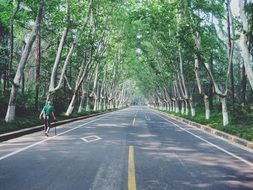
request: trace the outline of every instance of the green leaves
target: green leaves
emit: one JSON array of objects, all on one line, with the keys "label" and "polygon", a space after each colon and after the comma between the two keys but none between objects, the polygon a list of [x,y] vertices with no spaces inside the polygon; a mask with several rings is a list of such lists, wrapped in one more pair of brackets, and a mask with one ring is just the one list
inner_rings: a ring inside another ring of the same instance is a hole
[{"label": "green leaves", "polygon": [[14,8],[13,4],[7,2],[9,1],[5,0],[4,1],[0,1],[0,22],[5,25],[8,26],[8,25],[10,21],[11,16],[14,9]]}]

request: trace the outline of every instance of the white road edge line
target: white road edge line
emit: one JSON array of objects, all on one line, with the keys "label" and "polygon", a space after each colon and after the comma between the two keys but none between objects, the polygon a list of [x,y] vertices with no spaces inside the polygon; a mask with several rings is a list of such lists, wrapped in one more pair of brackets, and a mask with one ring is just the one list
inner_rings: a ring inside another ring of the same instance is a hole
[{"label": "white road edge line", "polygon": [[10,153],[4,156],[0,157],[0,161],[7,158],[24,151],[37,145],[52,139],[64,134],[68,133],[69,132],[82,127],[88,124],[99,120],[106,117],[110,116],[113,112],[112,112],[110,113],[109,113],[101,117],[100,117],[97,119],[87,122],[76,127],[70,129],[61,133],[57,134],[56,136],[48,137],[48,138],[43,140],[30,145],[13,152]]},{"label": "white road edge line", "polygon": [[[188,126],[193,129],[209,135],[216,138],[221,140],[229,144],[237,147],[238,148],[253,154],[253,149],[250,149],[244,146],[231,141],[220,136],[218,136],[209,132],[196,127],[190,124],[186,123],[183,121],[178,120],[178,122],[179,122]],[[169,115],[165,115],[167,114],[162,112],[161,113],[157,111],[156,112],[166,117],[170,117]],[[176,120],[178,119],[172,118],[172,120]]]},{"label": "white road edge line", "polygon": [[[157,113],[153,113],[155,112],[152,113],[167,121],[173,124],[177,127],[186,132],[203,141],[216,148],[233,157],[239,160],[252,167],[253,167],[253,163],[246,160],[239,156],[235,155],[235,154],[228,151],[222,148],[217,145],[214,144],[207,140],[206,140],[203,138],[185,129],[181,127],[175,123],[169,120],[168,119],[161,116]],[[189,124],[188,126],[190,126]]]}]

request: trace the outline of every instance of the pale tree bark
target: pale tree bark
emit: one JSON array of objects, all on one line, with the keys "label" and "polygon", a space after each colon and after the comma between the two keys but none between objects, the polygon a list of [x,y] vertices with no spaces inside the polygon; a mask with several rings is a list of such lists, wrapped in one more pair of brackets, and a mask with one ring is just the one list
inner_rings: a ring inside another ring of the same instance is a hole
[{"label": "pale tree bark", "polygon": [[196,114],[195,109],[193,103],[192,93],[189,98],[189,104],[191,111],[191,115],[193,118]]},{"label": "pale tree bark", "polygon": [[198,86],[199,95],[200,93],[203,97],[205,108],[205,119],[208,120],[210,119],[210,107],[209,98],[207,94],[203,91],[199,75],[199,62],[197,58],[195,58],[195,69],[194,67],[195,76],[197,83],[197,88]]},{"label": "pale tree bark", "polygon": [[11,122],[14,121],[15,117],[15,112],[17,100],[18,91],[19,91],[24,75],[24,69],[33,44],[35,40],[42,18],[42,13],[44,4],[44,0],[41,0],[40,3],[37,14],[36,19],[31,32],[28,40],[22,53],[21,58],[19,62],[15,77],[13,82],[10,96],[9,101],[7,112],[5,117],[5,121],[7,122]]},{"label": "pale tree bark", "polygon": [[[87,75],[91,68],[93,63],[93,59],[94,49],[91,45],[88,58],[87,59],[87,54],[85,51],[84,54],[83,59],[80,67],[79,74],[76,81],[75,87],[71,101],[65,114],[65,115],[70,116],[68,115],[72,114],[76,100],[78,92],[79,91],[81,87],[83,82],[87,76]],[[93,31],[92,37],[93,39],[95,35],[95,31]]]},{"label": "pale tree bark", "polygon": [[211,116],[210,111],[210,104],[209,97],[206,95],[204,95],[204,99],[205,111],[205,117],[208,121],[210,118],[210,114]]},{"label": "pale tree bark", "polygon": [[85,110],[88,111],[90,111],[90,99],[89,94],[86,98],[86,106]]},{"label": "pale tree bark", "polygon": [[177,113],[179,113],[179,102],[178,104],[179,95],[178,91],[177,82],[176,80],[173,81],[173,85],[174,99],[174,111]]},{"label": "pale tree bark", "polygon": [[[80,103],[79,109],[81,109],[86,111],[88,110],[89,112],[89,104],[87,107],[87,102],[89,102],[89,98],[90,84],[92,79],[93,73],[94,72],[88,72],[87,75],[87,77],[82,84],[82,97],[80,98],[84,99],[80,102],[84,102],[82,104]],[[85,102],[86,99],[86,104]],[[84,107],[85,104],[85,109]]]},{"label": "pale tree bark", "polygon": [[179,108],[179,101],[181,104],[181,114],[184,114],[185,112],[185,103],[183,97],[182,91],[182,87],[178,78],[177,78],[178,76],[179,75],[175,76],[175,85],[176,95],[178,102],[178,110]]},{"label": "pale tree bark", "polygon": [[81,94],[82,92],[80,103],[78,110],[78,113],[80,113],[84,110],[83,109],[84,104],[85,96],[87,93],[86,89],[85,88],[85,83],[83,83],[82,86],[82,90]]},{"label": "pale tree bark", "polygon": [[243,64],[241,75],[242,75],[241,78],[241,88],[242,86],[241,91],[241,103],[242,107],[244,107],[246,103],[246,97],[247,81],[247,77],[244,65]]},{"label": "pale tree bark", "polygon": [[159,108],[160,110],[164,110],[164,102],[165,102],[163,97],[161,93],[159,93],[160,91],[158,88],[156,91],[156,95],[158,99],[159,104]]},{"label": "pale tree bark", "polygon": [[106,95],[105,94],[105,85],[106,79],[107,69],[107,65],[104,66],[103,76],[103,80],[101,85],[100,94],[100,109],[102,110],[106,110],[105,105],[106,101],[105,100]]},{"label": "pale tree bark", "polygon": [[[221,101],[222,107],[223,122],[223,126],[229,125],[227,124],[229,123],[228,119],[227,114],[228,116],[226,105],[227,107],[227,102],[226,104],[227,98],[227,84],[223,92],[221,90],[219,87],[218,83],[216,83],[216,82],[211,71],[209,67],[209,64],[207,63],[205,63],[205,67],[211,79],[214,86],[215,93],[219,96]],[[229,73],[229,68],[228,71]],[[228,78],[227,79],[228,81]]]},{"label": "pale tree bark", "polygon": [[248,39],[247,35],[249,31],[249,25],[246,12],[245,13],[245,8],[247,4],[247,0],[241,0],[239,1],[240,13],[240,17],[242,22],[243,28],[243,30],[240,35],[240,45],[242,52],[242,56],[244,61],[244,65],[247,76],[248,79],[251,87],[253,90],[253,72],[250,59],[250,58],[249,39]]},{"label": "pale tree bark", "polygon": [[55,85],[55,80],[57,73],[57,71],[59,64],[64,43],[65,40],[67,35],[68,29],[68,25],[65,27],[59,46],[56,57],[52,72],[49,88],[47,100],[48,98],[49,100],[53,99],[53,97],[56,91],[57,91],[62,87],[65,74],[67,67],[71,59],[75,49],[77,45],[80,40],[81,36],[85,29],[89,21],[92,10],[92,4],[93,0],[90,0],[89,3],[87,13],[84,19],[83,24],[78,32],[74,38],[74,39],[68,52],[65,60],[62,69],[59,81],[57,85]]},{"label": "pale tree bark", "polygon": [[[55,84],[56,80],[57,70],[59,66],[62,53],[62,52],[66,38],[68,33],[69,27],[69,23],[67,23],[65,28],[64,29],[62,33],[61,39],[59,44],[58,47],[56,55],[54,64],[53,66],[51,75],[50,80],[48,94],[47,100],[52,99],[53,99],[53,95],[57,89],[55,89]],[[67,14],[67,22],[69,22],[70,16],[69,5],[69,1],[67,1],[67,6],[66,10]],[[65,74],[65,71],[64,72]]]},{"label": "pale tree bark", "polygon": [[182,93],[181,99],[180,97],[181,101],[181,114],[186,114],[187,116],[189,112],[188,107],[188,99],[185,95],[185,93],[184,89],[182,85],[182,78],[181,78],[179,73],[178,72],[177,77],[178,82],[177,82],[179,87],[180,93],[181,95]]},{"label": "pale tree bark", "polygon": [[167,89],[165,87],[164,90],[165,98],[167,105],[166,111],[171,111],[171,98]]},{"label": "pale tree bark", "polygon": [[80,86],[81,87],[83,82],[87,75],[89,69],[88,68],[90,64],[92,59],[92,54],[89,58],[89,61],[86,60],[86,54],[83,58],[79,72],[79,74],[77,78],[73,94],[71,101],[65,114],[65,115],[69,116],[73,111],[74,107],[78,92],[80,90]]},{"label": "pale tree bark", "polygon": [[96,88],[96,106],[95,111],[99,111],[99,106],[100,96],[99,91],[100,93],[100,84],[98,81]]},{"label": "pale tree bark", "polygon": [[[10,53],[8,69],[7,80],[7,88],[9,88],[9,81],[11,78],[12,71],[13,59],[14,55],[13,57],[14,43],[14,22],[17,12],[19,11],[20,5],[21,0],[18,0],[17,2],[17,6],[11,17],[10,21],[10,25],[9,40],[9,49]],[[12,0],[12,4],[14,3],[13,0]]]},{"label": "pale tree bark", "polygon": [[92,91],[90,95],[90,97],[93,97],[94,99],[94,104],[93,111],[96,111],[97,109],[97,90],[98,76],[99,63],[96,64],[95,74],[94,78]]},{"label": "pale tree bark", "polygon": [[39,30],[36,38],[36,59],[35,63],[36,67],[35,80],[35,110],[38,111],[39,109],[39,94],[40,78],[40,67],[41,51],[41,41],[40,32]]},{"label": "pale tree bark", "polygon": [[[223,89],[220,88],[221,85],[218,85],[218,84],[215,79],[211,70],[210,67],[209,63],[206,62],[204,57],[199,53],[197,55],[198,60],[202,60],[201,61],[205,69],[213,84],[214,90],[215,92],[219,97],[221,101],[222,107],[223,125],[224,126],[228,125],[229,124],[227,108],[227,99],[228,83],[230,76],[231,72],[231,68],[233,56],[233,52],[234,46],[233,48],[233,43],[230,43],[230,45],[228,45],[228,65],[226,77],[226,81]],[[195,44],[197,48],[197,50],[200,50],[201,42],[201,38],[199,37],[197,32],[196,32],[194,38],[195,36]],[[228,11],[230,8],[230,0],[227,1]],[[232,18],[231,12],[229,10],[228,15],[230,15],[229,20],[233,19]],[[232,22],[228,22],[227,24],[231,23],[232,25]],[[232,31],[228,31],[229,34]],[[229,26],[228,29],[230,29]]]},{"label": "pale tree bark", "polygon": [[[226,6],[227,14],[227,22],[228,40],[227,48],[228,52],[227,53],[229,57],[228,58],[231,63],[230,70],[230,75],[231,89],[232,103],[233,113],[235,110],[235,103],[234,80],[233,62],[233,57],[234,45],[234,41],[232,41],[231,36],[234,35],[233,36],[235,35],[234,32],[232,16],[232,13],[230,5],[230,0],[227,0]],[[234,33],[232,34],[230,33]]]},{"label": "pale tree bark", "polygon": [[[180,45],[178,49],[179,57],[179,73],[177,77],[178,77],[178,82],[181,92],[182,96],[181,97],[181,114],[185,114],[187,115],[189,114],[188,103],[189,100],[188,89],[186,88],[184,75],[183,70],[183,59],[180,47]],[[182,11],[181,13],[177,15],[177,34],[178,36],[179,28],[179,21],[181,20],[184,13]]]}]

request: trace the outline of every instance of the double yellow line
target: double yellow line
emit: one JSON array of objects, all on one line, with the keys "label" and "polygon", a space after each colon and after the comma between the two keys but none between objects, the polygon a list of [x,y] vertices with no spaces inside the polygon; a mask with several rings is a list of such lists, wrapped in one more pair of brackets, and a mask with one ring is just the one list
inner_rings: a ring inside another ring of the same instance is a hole
[{"label": "double yellow line", "polygon": [[129,146],[129,150],[128,163],[128,190],[136,190],[136,186],[135,171],[134,155],[134,146]]}]

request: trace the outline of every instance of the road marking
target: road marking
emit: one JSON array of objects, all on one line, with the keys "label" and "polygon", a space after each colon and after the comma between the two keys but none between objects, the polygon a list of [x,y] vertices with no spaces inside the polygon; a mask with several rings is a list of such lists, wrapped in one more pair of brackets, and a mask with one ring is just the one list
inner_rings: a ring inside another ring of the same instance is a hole
[{"label": "road marking", "polygon": [[80,125],[76,127],[75,127],[63,132],[51,137],[49,137],[43,140],[30,145],[13,152],[10,153],[4,156],[0,157],[0,161],[7,158],[17,154],[33,147],[47,141],[52,139],[56,137],[67,133],[74,130],[82,127],[93,122],[97,121],[101,119],[109,116],[112,115],[113,111],[112,113],[109,113],[104,116],[100,117],[99,118],[88,122]]},{"label": "road marking", "polygon": [[132,126],[134,126],[135,125],[136,117],[138,110],[137,110],[134,116],[133,123],[132,121]]},{"label": "road marking", "polygon": [[[241,157],[234,154],[235,153],[230,152],[215,144],[214,144],[207,140],[191,132],[186,129],[181,127],[177,124],[171,121],[166,118],[163,117],[156,113],[152,113],[167,121],[173,124],[177,127],[186,132],[201,140],[214,147],[231,156],[239,160],[252,167],[253,167],[253,163],[248,161]],[[190,126],[191,125],[185,124],[186,125]]]},{"label": "road marking", "polygon": [[132,124],[133,127],[135,123],[135,119],[134,117]]},{"label": "road marking", "polygon": [[128,190],[136,190],[136,186],[135,171],[134,155],[134,146],[129,146],[129,151],[128,166]]},{"label": "road marking", "polygon": [[148,121],[150,121],[150,119],[148,115],[146,113],[145,115],[145,119]]},{"label": "road marking", "polygon": [[88,136],[81,138],[83,141],[88,142],[86,143],[93,142],[99,140],[103,139],[102,138],[95,135],[90,135],[92,136]]}]

